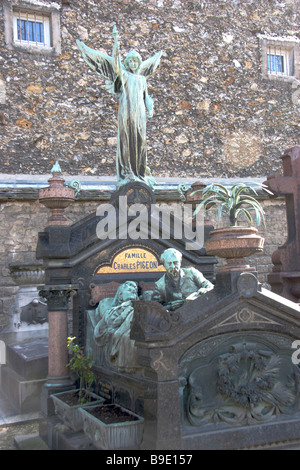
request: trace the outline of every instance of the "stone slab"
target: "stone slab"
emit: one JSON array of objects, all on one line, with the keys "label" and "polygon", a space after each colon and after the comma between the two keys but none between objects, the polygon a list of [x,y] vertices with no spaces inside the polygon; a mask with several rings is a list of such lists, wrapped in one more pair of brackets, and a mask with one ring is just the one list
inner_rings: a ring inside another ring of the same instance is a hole
[{"label": "stone slab", "polygon": [[35,380],[44,378],[47,376],[48,366],[48,341],[46,337],[42,339],[31,340],[7,346],[7,363],[14,371],[27,380]]},{"label": "stone slab", "polygon": [[40,399],[43,386],[47,379],[46,377],[42,379],[32,380],[25,380],[10,367],[4,366],[1,372],[1,390],[5,396],[9,399],[10,403],[17,409],[19,413],[32,413],[40,410]]},{"label": "stone slab", "polygon": [[15,436],[14,440],[15,446],[16,446],[18,450],[50,450],[46,443],[41,438],[37,433],[35,434],[23,435]]},{"label": "stone slab", "polygon": [[73,432],[64,425],[57,415],[46,417],[42,415],[39,424],[39,435],[40,439],[44,441],[47,446],[52,450],[97,450],[95,446],[91,443],[85,435],[83,431],[79,432]]}]

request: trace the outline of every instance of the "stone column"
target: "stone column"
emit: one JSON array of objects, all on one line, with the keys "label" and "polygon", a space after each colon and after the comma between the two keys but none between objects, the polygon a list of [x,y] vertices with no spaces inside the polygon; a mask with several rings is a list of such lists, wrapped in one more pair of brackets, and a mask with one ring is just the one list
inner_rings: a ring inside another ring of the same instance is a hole
[{"label": "stone column", "polygon": [[[76,287],[69,284],[51,284],[51,270],[45,268],[46,280],[47,284],[41,288],[40,295],[47,300],[49,328],[48,345],[48,377],[42,393],[41,402],[41,412],[47,416],[54,414],[54,409],[52,401],[50,397],[51,394],[70,389],[73,385],[69,376],[67,365],[68,361],[67,341],[68,333],[67,311],[69,298],[76,293]],[[56,254],[59,258],[59,245],[61,245],[66,241],[63,237],[67,234],[61,230],[70,224],[63,214],[65,208],[69,206],[75,199],[75,189],[66,185],[58,161],[51,170],[52,176],[48,181],[50,186],[39,189],[39,202],[49,208],[51,213],[47,223],[47,229],[50,230],[49,235],[51,242],[56,248]]]},{"label": "stone column", "polygon": [[52,401],[49,398],[51,394],[70,389],[74,386],[70,378],[67,366],[68,362],[67,340],[68,334],[68,329],[67,312],[69,299],[76,294],[76,286],[70,285],[58,285],[56,286],[46,286],[40,291],[40,295],[47,299],[49,320],[48,356],[48,377],[42,393],[42,413],[48,416],[54,413]]}]

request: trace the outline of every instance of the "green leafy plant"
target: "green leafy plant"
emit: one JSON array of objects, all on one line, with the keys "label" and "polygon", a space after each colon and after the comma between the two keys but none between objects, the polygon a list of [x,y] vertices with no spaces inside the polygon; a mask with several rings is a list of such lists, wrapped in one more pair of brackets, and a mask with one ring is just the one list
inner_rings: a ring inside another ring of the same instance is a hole
[{"label": "green leafy plant", "polygon": [[195,214],[204,208],[205,212],[213,211],[217,211],[219,219],[224,214],[229,217],[230,226],[238,226],[238,218],[244,215],[248,221],[252,224],[254,223],[253,216],[255,220],[256,225],[259,226],[261,222],[265,225],[264,211],[261,205],[256,198],[258,189],[262,190],[272,195],[272,192],[268,190],[266,185],[254,182],[252,183],[237,183],[231,187],[227,187],[221,184],[211,184],[200,190],[194,191],[191,196],[200,191],[202,192],[203,199],[194,212]]},{"label": "green leafy plant", "polygon": [[88,394],[86,391],[89,392],[93,383],[95,379],[95,376],[91,369],[93,364],[93,362],[91,358],[84,355],[83,349],[79,345],[75,343],[76,337],[67,337],[67,347],[70,354],[71,358],[68,364],[70,371],[74,373],[79,379],[79,399],[80,403],[85,403],[89,401]]}]

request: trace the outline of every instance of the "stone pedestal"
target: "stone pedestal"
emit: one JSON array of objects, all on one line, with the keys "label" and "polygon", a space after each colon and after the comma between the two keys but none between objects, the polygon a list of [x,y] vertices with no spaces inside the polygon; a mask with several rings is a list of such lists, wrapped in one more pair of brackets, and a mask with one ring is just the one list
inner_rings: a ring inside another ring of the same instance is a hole
[{"label": "stone pedestal", "polygon": [[10,263],[11,276],[19,287],[14,300],[8,326],[1,332],[2,348],[2,354],[0,354],[1,372],[0,382],[1,386],[1,391],[20,414],[40,411],[40,401],[41,391],[47,377],[48,361],[48,317],[44,299],[39,296],[38,285],[45,280],[42,264],[37,262],[19,263]]},{"label": "stone pedestal", "polygon": [[45,384],[48,359],[48,342],[46,338],[43,339],[35,339],[22,342],[7,346],[6,365],[1,367],[1,390],[9,400],[16,408],[20,414],[26,413],[37,412],[40,410],[40,399],[42,387]]}]

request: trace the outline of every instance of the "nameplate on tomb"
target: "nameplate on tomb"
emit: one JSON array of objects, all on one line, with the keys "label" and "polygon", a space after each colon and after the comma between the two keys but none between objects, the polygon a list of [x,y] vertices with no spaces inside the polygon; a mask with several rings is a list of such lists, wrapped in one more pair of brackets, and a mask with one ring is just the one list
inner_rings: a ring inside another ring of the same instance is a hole
[{"label": "nameplate on tomb", "polygon": [[115,255],[112,261],[111,265],[107,265],[99,267],[95,274],[138,273],[146,273],[165,272],[165,268],[159,261],[155,254],[154,255],[151,251],[144,248],[136,247],[132,248],[132,247],[124,250]]}]

